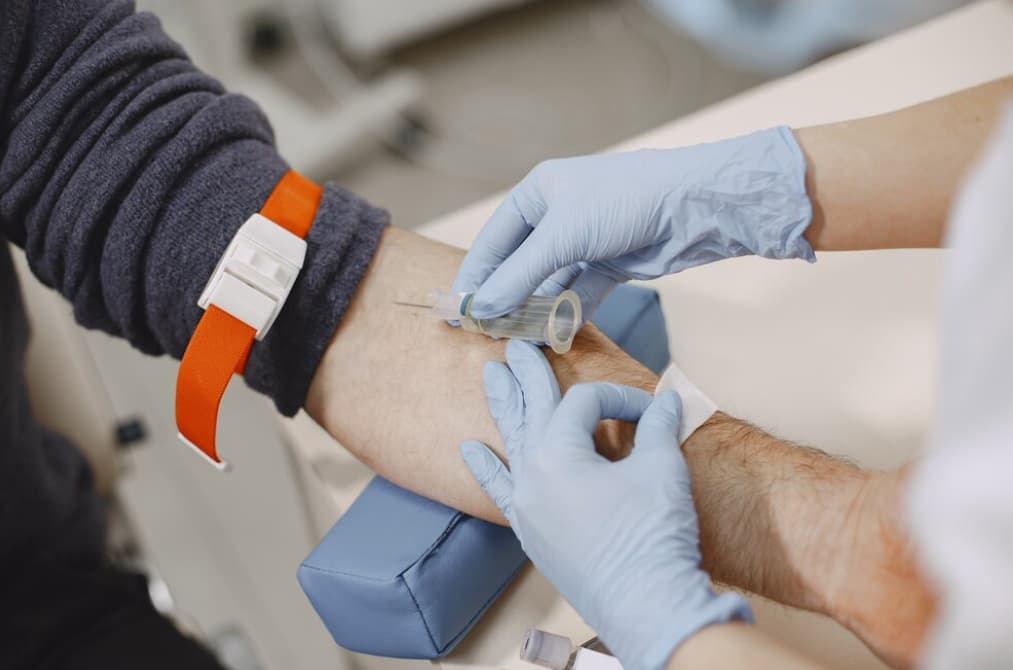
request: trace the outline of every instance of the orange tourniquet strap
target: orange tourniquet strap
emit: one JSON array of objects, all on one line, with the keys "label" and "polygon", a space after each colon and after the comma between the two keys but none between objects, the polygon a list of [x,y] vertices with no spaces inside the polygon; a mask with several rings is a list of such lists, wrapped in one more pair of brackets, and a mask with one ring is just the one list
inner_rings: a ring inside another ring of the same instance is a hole
[{"label": "orange tourniquet strap", "polygon": [[176,390],[176,422],[180,434],[215,462],[221,462],[216,452],[215,434],[219,405],[233,373],[242,373],[255,336],[255,329],[212,304],[208,307],[193,334],[182,359],[178,374]]},{"label": "orange tourniquet strap", "polygon": [[[178,371],[176,391],[176,421],[180,436],[218,465],[223,465],[217,454],[215,437],[219,405],[233,373],[242,373],[256,334],[256,329],[211,303],[198,324],[185,351]],[[300,238],[304,238],[313,222],[322,192],[318,185],[293,171],[287,171],[262,207],[261,214]]]},{"label": "orange tourniquet strap", "polygon": [[321,187],[290,169],[281,179],[261,209],[261,214],[300,238],[305,238],[314,219],[322,193]]}]

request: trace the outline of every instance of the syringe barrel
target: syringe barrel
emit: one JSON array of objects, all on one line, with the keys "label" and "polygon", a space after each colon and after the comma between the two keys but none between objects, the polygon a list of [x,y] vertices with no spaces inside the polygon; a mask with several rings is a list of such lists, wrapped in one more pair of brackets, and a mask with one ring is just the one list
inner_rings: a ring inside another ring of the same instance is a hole
[{"label": "syringe barrel", "polygon": [[566,353],[571,348],[573,339],[581,324],[581,303],[576,293],[567,289],[557,296],[530,296],[521,307],[503,316],[489,319],[474,319],[469,316],[471,295],[463,296],[461,304],[463,315],[460,319],[461,326],[466,330],[481,333],[491,337],[519,339],[548,344],[556,353]]}]

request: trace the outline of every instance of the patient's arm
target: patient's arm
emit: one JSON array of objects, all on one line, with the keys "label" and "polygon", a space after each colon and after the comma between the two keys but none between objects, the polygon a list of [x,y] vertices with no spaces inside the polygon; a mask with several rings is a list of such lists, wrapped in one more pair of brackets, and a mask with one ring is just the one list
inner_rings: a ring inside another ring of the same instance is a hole
[{"label": "patient's arm", "polygon": [[[893,477],[872,475],[815,451],[782,442],[720,413],[695,432],[684,447],[693,479],[701,526],[701,542],[705,566],[716,579],[784,603],[829,614],[842,621],[890,658],[911,658],[930,612],[916,576],[912,574],[895,518],[897,485]],[[503,343],[445,325],[392,302],[422,295],[430,288],[449,286],[463,251],[390,227],[315,376],[306,404],[309,413],[372,469],[401,486],[483,518],[504,523],[497,510],[478,487],[458,454],[459,443],[466,438],[481,439],[503,455],[499,436],[488,414],[481,377],[485,360],[503,358]],[[563,388],[584,380],[607,380],[653,390],[657,378],[591,327],[586,327],[569,354],[549,357]]]},{"label": "patient's arm", "polygon": [[[482,382],[482,367],[487,360],[503,358],[504,344],[422,315],[420,311],[393,304],[397,300],[424,298],[429,289],[449,287],[464,252],[395,228],[389,228],[357,293],[317,371],[305,405],[310,414],[364,463],[399,485],[475,515],[504,523],[498,511],[478,488],[459,455],[457,446],[466,438],[482,439],[503,455],[499,435],[488,413]],[[606,379],[653,390],[657,377],[624,353],[591,325],[579,332],[570,354],[551,357],[563,389],[579,381]]]},{"label": "patient's arm", "polygon": [[904,471],[885,474],[869,473],[820,451],[779,440],[752,426],[719,412],[692,435],[683,447],[691,472],[694,497],[699,515],[703,566],[716,581],[733,585],[795,607],[827,614],[853,631],[881,657],[896,667],[913,665],[934,612],[934,599],[916,569],[907,539],[902,499]]}]

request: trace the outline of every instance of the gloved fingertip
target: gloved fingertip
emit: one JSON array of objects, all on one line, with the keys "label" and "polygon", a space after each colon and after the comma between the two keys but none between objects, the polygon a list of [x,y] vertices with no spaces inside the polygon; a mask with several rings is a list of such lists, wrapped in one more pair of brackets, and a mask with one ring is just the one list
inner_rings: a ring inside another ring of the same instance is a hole
[{"label": "gloved fingertip", "polygon": [[523,384],[524,380],[530,378],[532,372],[542,369],[548,365],[544,355],[539,347],[533,343],[521,340],[510,340],[507,344],[505,353],[508,364],[515,377]]},{"label": "gloved fingertip", "polygon": [[678,435],[682,412],[681,398],[675,391],[667,390],[654,397],[641,418],[636,430],[635,443],[643,448],[652,444],[673,444],[678,442]]},{"label": "gloved fingertip", "polygon": [[503,380],[503,374],[509,374],[509,370],[502,361],[494,360],[488,360],[483,366],[483,381],[487,386],[491,383],[495,383]]},{"label": "gloved fingertip", "polygon": [[677,432],[681,422],[682,408],[681,397],[673,390],[667,390],[655,398],[654,402],[657,406],[657,420],[669,430]]},{"label": "gloved fingertip", "polygon": [[499,459],[484,443],[473,440],[468,440],[460,445],[460,452],[465,463],[480,487],[509,521],[511,517],[511,512],[512,485],[509,472],[506,467]]},{"label": "gloved fingertip", "polygon": [[475,478],[481,485],[489,479],[495,465],[489,461],[495,458],[491,453],[484,443],[473,440],[468,440],[461,444],[459,450],[464,461]]},{"label": "gloved fingertip", "polygon": [[656,401],[660,403],[662,407],[673,415],[678,420],[682,412],[682,403],[681,398],[676,391],[671,389],[663,392],[657,396]]},{"label": "gloved fingertip", "polygon": [[475,319],[487,319],[502,316],[516,309],[523,300],[518,302],[507,295],[500,295],[500,291],[491,291],[487,284],[479,288],[474,294],[468,306],[468,315]]},{"label": "gloved fingertip", "polygon": [[511,370],[501,361],[487,361],[483,368],[483,385],[491,415],[498,421],[506,415],[516,410],[516,393],[512,393],[518,384]]},{"label": "gloved fingertip", "polygon": [[479,302],[473,299],[469,309],[468,316],[473,319],[480,320],[490,319],[499,317],[509,312],[510,310],[494,309],[491,304],[483,302]]},{"label": "gloved fingertip", "polygon": [[479,453],[484,451],[486,447],[483,443],[477,440],[466,440],[460,444],[459,448],[462,455],[467,459],[474,456]]},{"label": "gloved fingertip", "polygon": [[539,356],[542,354],[537,346],[527,341],[515,339],[512,339],[507,342],[506,349],[506,355],[508,362],[512,360],[522,360],[528,357]]}]

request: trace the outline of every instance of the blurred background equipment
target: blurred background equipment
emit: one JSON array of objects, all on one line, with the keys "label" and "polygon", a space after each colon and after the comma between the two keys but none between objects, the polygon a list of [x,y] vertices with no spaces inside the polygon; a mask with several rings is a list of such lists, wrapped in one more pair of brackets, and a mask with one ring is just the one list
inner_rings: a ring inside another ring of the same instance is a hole
[{"label": "blurred background equipment", "polygon": [[965,4],[971,0],[644,0],[662,16],[725,59],[743,68],[771,74],[782,74],[834,53],[895,32]]},{"label": "blurred background equipment", "polygon": [[[305,27],[316,7],[310,0],[232,0],[209,2],[202,0],[142,0],[141,7],[156,12],[166,25],[166,30],[183,44],[193,60],[232,89],[256,100],[273,122],[279,149],[304,172],[315,177],[352,161],[375,144],[398,136],[405,114],[419,100],[419,80],[408,71],[394,68],[366,84],[344,66],[332,48],[331,70],[323,77],[311,77],[288,83],[283,73],[271,73],[266,66],[284,63],[283,57],[296,47],[311,63],[323,47],[319,42],[327,36]],[[332,82],[340,81],[337,92]]]},{"label": "blurred background equipment", "polygon": [[219,77],[231,89],[252,95],[272,120],[281,151],[292,164],[318,180],[332,179],[392,212],[395,224],[409,228],[510,185],[544,158],[590,152],[759,83],[763,78],[722,63],[688,36],[678,34],[636,0],[335,0],[139,0],[140,8],[153,10],[199,65]]},{"label": "blurred background equipment", "polygon": [[428,0],[424,2],[407,2],[403,0],[316,0],[330,30],[345,52],[360,61],[378,58],[392,49],[469,21],[495,10],[523,4],[535,0]]}]

